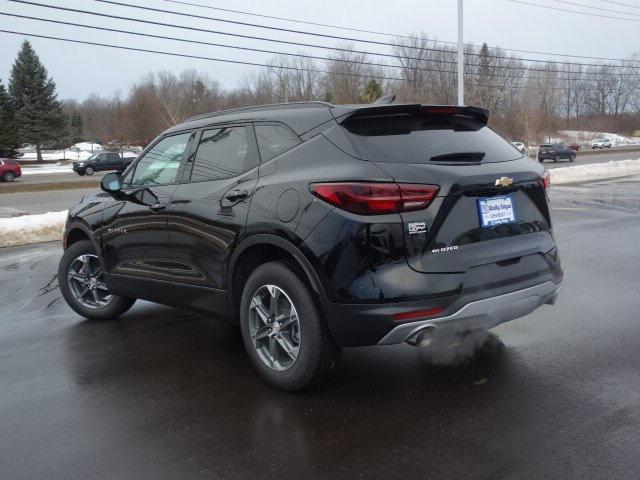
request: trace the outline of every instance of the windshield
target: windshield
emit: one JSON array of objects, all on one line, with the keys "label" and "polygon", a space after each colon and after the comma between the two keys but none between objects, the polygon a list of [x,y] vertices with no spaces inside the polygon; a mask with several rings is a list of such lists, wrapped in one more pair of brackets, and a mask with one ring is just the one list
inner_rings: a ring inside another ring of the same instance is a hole
[{"label": "windshield", "polygon": [[408,163],[418,164],[438,161],[455,157],[480,159],[484,162],[495,162],[519,159],[524,155],[509,142],[488,127],[469,118],[449,115],[437,115],[426,113],[403,113],[365,117],[357,117],[347,121],[343,124],[358,149],[365,158],[381,162]]},{"label": "windshield", "polygon": [[100,153],[97,153],[92,155],[86,160],[93,160],[97,159],[100,155]]}]

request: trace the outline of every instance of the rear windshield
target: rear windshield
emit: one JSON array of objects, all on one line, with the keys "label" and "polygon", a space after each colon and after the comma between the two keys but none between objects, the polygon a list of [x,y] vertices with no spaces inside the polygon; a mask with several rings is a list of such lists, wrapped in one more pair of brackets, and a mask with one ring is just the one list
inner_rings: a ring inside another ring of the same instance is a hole
[{"label": "rear windshield", "polygon": [[493,162],[507,161],[520,158],[524,155],[509,142],[489,128],[478,122],[469,118],[446,115],[400,113],[396,114],[353,118],[343,124],[361,154],[369,160],[398,163],[429,163],[462,161]]}]

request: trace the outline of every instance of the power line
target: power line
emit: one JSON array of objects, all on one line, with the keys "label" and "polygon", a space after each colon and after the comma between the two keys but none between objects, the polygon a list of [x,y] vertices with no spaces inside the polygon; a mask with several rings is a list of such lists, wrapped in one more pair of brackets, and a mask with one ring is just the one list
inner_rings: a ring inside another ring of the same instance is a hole
[{"label": "power line", "polygon": [[[78,9],[51,5],[25,0],[5,0],[11,2],[36,6],[52,9],[70,12],[79,13],[106,18],[129,21],[159,26],[175,28],[234,37],[248,39],[265,41],[283,44],[329,50],[341,52],[362,54],[394,58],[398,58],[396,55],[362,50],[357,50],[338,47],[327,46],[297,42],[257,36],[241,34],[181,25],[167,23],[109,14]],[[400,57],[402,58],[416,60],[424,60],[419,57]],[[454,63],[452,62],[440,61],[443,63]]]},{"label": "power line", "polygon": [[[364,29],[334,25],[322,23],[269,15],[232,9],[201,4],[178,0],[164,0],[165,2],[183,5],[193,6],[213,10],[245,15],[269,19],[289,22],[316,26],[333,28],[348,31],[380,35],[390,37],[416,39],[417,37],[402,35],[398,35],[390,33]],[[451,42],[441,41],[441,43],[454,43],[456,42]]]},{"label": "power line", "polygon": [[[387,64],[327,57],[304,54],[305,53],[292,53],[274,50],[263,49],[203,41],[170,36],[145,33],[134,31],[124,30],[79,23],[30,16],[10,13],[0,12],[0,15],[24,19],[91,29],[138,36],[196,44],[256,52],[304,58],[357,64],[393,68],[403,68],[399,65]],[[415,70],[437,72],[456,73],[456,71],[429,69],[416,66]]]},{"label": "power line", "polygon": [[[225,19],[169,10],[126,3],[113,0],[93,0],[96,2],[129,7],[149,11],[165,13],[193,18],[209,20],[240,25],[292,33],[315,36],[332,39],[365,43],[418,50],[426,50],[438,52],[450,53],[450,50],[428,47],[430,48],[416,46],[399,44],[380,41],[362,39],[351,37],[345,37],[314,32],[307,32],[300,30],[289,29],[281,27],[277,27]],[[534,59],[521,59],[532,62],[553,63],[567,63],[562,62]],[[487,54],[483,56],[491,58],[509,58],[499,55]],[[471,52],[467,52],[466,55],[475,56],[480,56],[481,54]],[[9,0],[13,2],[18,0]],[[513,2],[518,0],[509,0]]]},{"label": "power line", "polygon": [[[211,57],[148,49],[81,40],[73,39],[62,37],[0,29],[0,33],[25,36],[93,46],[97,46],[123,50],[172,56],[193,59],[252,66],[265,67],[274,70],[303,71],[304,72],[333,74],[342,76],[362,78],[373,78],[381,80],[398,81],[408,81],[405,78],[384,76],[356,74],[327,70],[273,65],[261,63]],[[474,87],[481,87],[494,88],[500,90],[520,89],[549,90],[543,86],[519,85],[504,85],[482,84],[475,84]],[[566,90],[565,88],[553,86],[553,90]],[[453,85],[451,82],[441,82],[444,84]],[[596,89],[582,89],[587,91]]]},{"label": "power line", "polygon": [[623,11],[606,8],[595,6],[578,3],[573,2],[566,0],[550,0],[557,3],[558,3],[571,5],[586,8],[612,13],[616,13],[634,16],[640,16],[640,14]]},{"label": "power line", "polygon": [[552,10],[565,12],[589,16],[604,18],[614,19],[619,20],[636,22],[640,22],[640,19],[636,19],[620,17],[608,15],[593,13],[584,12],[556,7],[527,2],[520,0],[506,0],[515,3],[531,6]]},{"label": "power line", "polygon": [[601,0],[599,1],[603,2],[616,5],[629,7],[633,8],[640,9],[640,6],[636,5],[628,4],[614,1],[608,0]]},{"label": "power line", "polygon": [[[328,57],[309,55],[302,53],[293,53],[247,47],[188,39],[163,35],[152,34],[92,25],[44,18],[10,13],[0,12],[0,15],[23,19],[31,20],[90,29],[158,39],[176,41],[186,43],[228,48],[240,50],[288,56],[300,58],[306,58],[327,61],[334,61],[379,67],[393,68],[397,69],[415,71],[422,71],[440,73],[457,73],[457,70],[448,70],[420,67],[403,67],[405,66],[354,60],[336,59]],[[528,67],[512,67],[504,66],[515,71],[536,72],[541,69],[532,69]],[[510,75],[504,73],[487,72],[481,76],[494,77],[505,77]],[[553,79],[562,80],[569,80],[571,79],[563,76],[557,76]],[[612,73],[612,75],[637,75],[633,73]],[[580,72],[581,75],[590,74],[596,74],[599,72]],[[464,64],[468,67],[474,67],[479,66],[476,64]],[[544,70],[555,73],[572,73],[570,72],[560,72],[549,70]],[[548,80],[551,77],[546,76],[537,78]]]},{"label": "power line", "polygon": [[419,47],[392,43],[381,41],[340,36],[328,34],[286,28],[239,21],[215,17],[210,17],[184,12],[180,12],[152,7],[144,6],[109,0],[93,0],[96,2],[133,8],[150,11],[175,15],[192,18],[208,20],[237,25],[273,30],[282,32],[299,34],[313,36],[330,39],[379,45],[387,47],[399,47],[415,49],[422,49]]},{"label": "power line", "polygon": [[272,65],[268,64],[230,59],[223,59],[215,57],[209,57],[175,52],[171,52],[133,47],[81,40],[38,34],[14,31],[10,30],[0,30],[0,33],[4,33],[34,37],[88,45],[106,47],[141,52],[167,55],[179,57],[228,63],[252,66],[265,67],[280,70],[305,71],[315,73],[326,73],[363,78],[376,78],[386,80],[393,80],[400,81],[404,80],[403,78],[356,74],[325,70],[308,68],[301,68],[289,66]]},{"label": "power line", "polygon": [[[26,0],[6,0],[15,3],[25,4],[58,10],[129,21],[154,25],[229,36],[306,47],[323,49],[335,51],[380,56],[397,59],[398,58],[423,61],[429,61],[435,63],[442,63],[455,64],[455,60],[427,59],[419,57],[406,56],[367,51],[305,43],[258,36],[235,33],[167,23],[122,16],[66,7],[57,6]],[[548,64],[616,68],[629,68],[640,69],[640,66],[624,65],[597,64],[593,63],[565,62],[547,60],[509,57],[487,54],[487,58],[527,61],[534,63],[544,63]],[[438,49],[421,46],[421,50],[441,52],[452,54],[452,50]],[[467,56],[479,57],[481,54],[466,51]],[[495,68],[505,68],[505,66],[495,66]],[[136,6],[145,10],[147,7]],[[172,13],[180,15],[180,11]],[[544,71],[554,72],[552,69]],[[94,0],[98,2],[107,0]]]},{"label": "power line", "polygon": [[[239,10],[200,4],[181,0],[162,0],[169,3],[192,6],[213,10],[245,15],[276,20],[315,26],[327,27],[341,30],[372,34],[398,38],[402,38],[416,40],[422,40],[425,38],[410,35],[392,34],[393,33],[342,26],[309,21],[284,17],[275,16]],[[607,57],[602,57],[541,51],[509,48],[491,46],[490,49],[499,49],[512,52],[574,58],[614,61],[629,61],[628,59]],[[433,43],[437,43],[453,45],[457,45],[457,42],[443,40],[427,39]],[[464,46],[478,48],[482,46],[472,43],[465,43]]]}]

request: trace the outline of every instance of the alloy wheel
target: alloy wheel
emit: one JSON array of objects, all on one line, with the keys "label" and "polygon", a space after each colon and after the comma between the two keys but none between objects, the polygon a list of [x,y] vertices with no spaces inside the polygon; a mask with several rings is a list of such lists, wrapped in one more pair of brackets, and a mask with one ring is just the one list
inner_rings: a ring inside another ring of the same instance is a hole
[{"label": "alloy wheel", "polygon": [[261,361],[273,370],[282,371],[289,369],[295,362],[299,354],[301,339],[300,324],[297,311],[289,296],[280,287],[273,285],[264,285],[257,290],[251,300],[249,307],[248,324],[251,341]]},{"label": "alloy wheel", "polygon": [[87,308],[94,309],[102,308],[110,304],[114,297],[104,282],[104,273],[100,261],[96,255],[90,254],[84,254],[79,256],[71,262],[67,275],[67,283],[70,290],[77,302]]}]

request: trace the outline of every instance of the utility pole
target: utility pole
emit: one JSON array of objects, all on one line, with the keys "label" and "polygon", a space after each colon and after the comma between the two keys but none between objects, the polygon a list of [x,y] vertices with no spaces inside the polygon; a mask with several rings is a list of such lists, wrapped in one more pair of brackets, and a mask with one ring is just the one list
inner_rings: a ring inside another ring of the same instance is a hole
[{"label": "utility pole", "polygon": [[464,58],[463,47],[464,49],[463,40],[463,0],[458,0],[458,60],[457,69],[458,91],[458,106],[464,106]]}]

